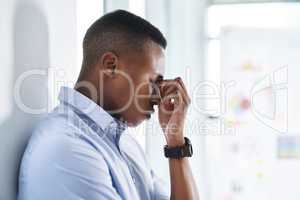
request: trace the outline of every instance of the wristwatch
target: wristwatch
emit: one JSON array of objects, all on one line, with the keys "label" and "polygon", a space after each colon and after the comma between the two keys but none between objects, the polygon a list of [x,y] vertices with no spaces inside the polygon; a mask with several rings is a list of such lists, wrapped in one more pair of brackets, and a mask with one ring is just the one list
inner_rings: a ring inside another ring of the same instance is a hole
[{"label": "wristwatch", "polygon": [[191,157],[193,154],[193,150],[192,145],[190,141],[187,137],[184,137],[185,141],[185,144],[183,146],[173,147],[168,147],[168,145],[165,145],[164,148],[164,153],[165,157],[170,158],[174,158],[179,159],[185,157]]}]

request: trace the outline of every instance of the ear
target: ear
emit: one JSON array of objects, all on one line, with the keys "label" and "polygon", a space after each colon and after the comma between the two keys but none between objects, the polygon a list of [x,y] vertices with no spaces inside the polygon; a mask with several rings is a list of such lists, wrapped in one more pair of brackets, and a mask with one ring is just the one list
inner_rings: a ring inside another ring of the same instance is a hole
[{"label": "ear", "polygon": [[115,53],[111,52],[107,52],[102,55],[100,60],[102,67],[103,71],[104,69],[105,74],[111,77],[114,77],[115,75],[115,73],[118,67],[119,62],[118,57]]}]

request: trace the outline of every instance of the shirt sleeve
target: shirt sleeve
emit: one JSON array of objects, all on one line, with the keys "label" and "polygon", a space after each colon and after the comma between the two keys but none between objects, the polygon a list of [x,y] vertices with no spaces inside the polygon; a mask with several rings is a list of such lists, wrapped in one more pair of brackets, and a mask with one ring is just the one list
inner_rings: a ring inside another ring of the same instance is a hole
[{"label": "shirt sleeve", "polygon": [[113,186],[113,184],[108,167],[103,157],[94,149],[92,145],[78,138],[74,138],[66,136],[58,136],[60,137],[51,136],[46,142],[42,142],[35,150],[33,157],[36,161],[29,170],[31,173],[31,179],[32,183],[29,187],[31,192],[31,196],[30,200],[51,200],[55,199],[72,200],[122,200]]},{"label": "shirt sleeve", "polygon": [[168,186],[167,188],[167,185],[161,178],[157,177],[153,170],[151,170],[151,175],[153,180],[154,186],[155,200],[170,200],[170,191]]},{"label": "shirt sleeve", "polygon": [[[149,161],[146,156],[144,151],[140,145],[136,140],[134,137],[129,134],[126,135],[128,139],[123,141],[131,141],[128,143],[124,145],[128,148],[126,148],[126,154],[134,160],[134,158],[143,162],[147,167],[150,173],[153,185],[153,189],[151,197],[154,200],[170,200],[170,189],[169,184],[155,174],[154,170],[149,167],[150,166]],[[134,144],[133,146],[137,148],[129,148],[130,144]]]}]

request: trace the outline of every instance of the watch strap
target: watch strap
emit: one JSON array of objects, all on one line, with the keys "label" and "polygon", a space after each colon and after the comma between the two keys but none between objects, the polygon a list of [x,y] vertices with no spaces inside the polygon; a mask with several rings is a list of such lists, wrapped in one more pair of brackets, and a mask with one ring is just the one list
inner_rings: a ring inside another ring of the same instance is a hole
[{"label": "watch strap", "polygon": [[185,144],[183,146],[173,147],[169,147],[166,145],[165,144],[164,151],[165,157],[170,158],[174,158],[179,159],[185,157],[191,157],[193,155],[193,151],[192,146],[190,141],[186,136],[185,139]]}]

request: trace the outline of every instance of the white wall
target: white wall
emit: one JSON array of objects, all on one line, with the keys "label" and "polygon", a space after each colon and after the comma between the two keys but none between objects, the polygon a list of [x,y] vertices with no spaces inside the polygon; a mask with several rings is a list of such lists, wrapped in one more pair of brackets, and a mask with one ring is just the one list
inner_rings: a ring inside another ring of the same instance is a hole
[{"label": "white wall", "polygon": [[[77,67],[76,58],[77,45],[76,42],[76,1],[65,1],[53,0],[49,1],[27,0],[12,0],[6,1],[2,0],[0,3],[0,32],[1,44],[0,53],[1,57],[0,62],[0,70],[1,80],[0,89],[1,93],[0,100],[0,132],[1,136],[0,155],[0,200],[11,200],[16,199],[17,182],[18,174],[18,165],[30,133],[30,129],[36,121],[38,116],[27,113],[13,99],[15,82],[25,72],[34,69],[38,69],[43,75],[32,75],[26,78],[22,83],[20,96],[22,100],[21,102],[33,109],[47,108],[48,100],[52,101],[54,97],[47,94],[54,94],[53,90],[53,86],[48,84],[55,76],[52,69],[48,74],[49,67],[58,67],[63,69],[72,68],[70,71],[75,73],[79,70],[72,70]],[[69,74],[63,78],[72,79],[75,75]]]}]

